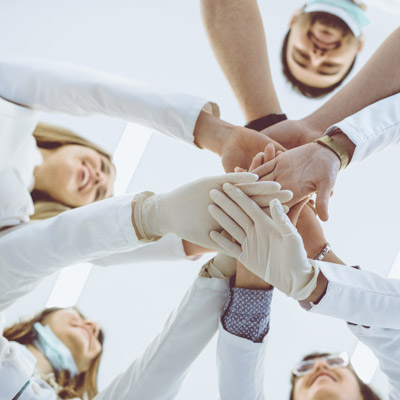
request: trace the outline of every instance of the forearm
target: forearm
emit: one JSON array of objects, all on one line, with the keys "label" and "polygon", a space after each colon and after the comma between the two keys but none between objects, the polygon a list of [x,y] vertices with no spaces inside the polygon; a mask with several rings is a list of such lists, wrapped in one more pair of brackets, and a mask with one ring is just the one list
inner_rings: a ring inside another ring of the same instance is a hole
[{"label": "forearm", "polygon": [[8,100],[31,108],[53,112],[61,112],[78,116],[102,114],[122,119],[126,121],[136,123],[193,144],[193,131],[201,110],[205,107],[215,115],[219,115],[218,106],[198,97],[180,93],[144,84],[125,77],[70,64],[40,60],[11,59],[0,62],[0,96]]},{"label": "forearm", "polygon": [[6,234],[0,238],[0,301],[0,308],[6,303],[14,300],[26,293],[42,278],[73,264],[82,263],[118,252],[124,252],[146,244],[139,241],[132,226],[131,219],[131,196],[123,196],[97,202],[90,205],[67,211],[55,217],[45,220],[32,222]]},{"label": "forearm", "polygon": [[182,243],[185,254],[189,257],[196,257],[210,252],[214,252],[211,250],[186,240],[182,240]]},{"label": "forearm", "polygon": [[270,284],[259,277],[250,271],[242,264],[238,260],[236,270],[235,287],[243,288],[248,289],[254,289],[269,290],[273,288]]},{"label": "forearm", "polygon": [[194,142],[198,147],[209,150],[221,156],[224,144],[231,133],[233,126],[215,116],[203,111],[202,110],[196,122],[194,130]]},{"label": "forearm", "polygon": [[369,105],[379,100],[400,92],[400,75],[397,68],[400,64],[400,27],[387,38],[361,70],[348,84],[319,109],[305,119],[323,132],[330,126],[342,120]]},{"label": "forearm", "polygon": [[224,0],[202,0],[202,11],[205,27],[215,55],[243,110],[247,121],[251,121],[268,114],[281,112],[273,84],[270,69],[264,30],[260,13],[256,0],[240,0],[236,1]]}]

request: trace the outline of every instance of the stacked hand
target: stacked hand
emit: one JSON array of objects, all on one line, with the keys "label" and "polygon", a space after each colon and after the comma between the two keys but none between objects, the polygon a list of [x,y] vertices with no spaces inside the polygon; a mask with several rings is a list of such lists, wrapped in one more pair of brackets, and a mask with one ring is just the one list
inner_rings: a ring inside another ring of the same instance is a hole
[{"label": "stacked hand", "polygon": [[283,203],[291,199],[291,191],[281,191],[279,183],[275,182],[256,182],[258,176],[251,173],[231,173],[219,176],[203,178],[184,185],[168,193],[156,195],[147,191],[136,196],[134,200],[134,218],[139,238],[143,240],[154,240],[171,232],[184,239],[210,249],[218,251],[222,249],[209,236],[210,231],[221,229],[220,225],[208,214],[208,206],[213,203],[208,194],[212,189],[221,190],[224,183],[240,184],[241,189],[246,193],[254,197],[261,206],[267,205],[274,197]]},{"label": "stacked hand", "polygon": [[230,184],[224,184],[223,191],[213,190],[209,193],[216,205],[209,205],[209,212],[227,233],[232,236],[234,242],[217,231],[213,231],[210,235],[214,242],[228,254],[236,258],[255,274],[295,299],[300,300],[307,298],[316,287],[319,270],[317,264],[308,258],[301,238],[296,229],[285,214],[279,201],[274,199],[270,204],[271,218],[252,200],[240,189]]},{"label": "stacked hand", "polygon": [[235,167],[239,167],[248,170],[253,158],[257,153],[262,152],[268,144],[272,144],[276,150],[286,150],[281,145],[264,134],[242,127],[234,127],[224,143],[221,152],[222,163],[226,172],[233,172]]},{"label": "stacked hand", "polygon": [[280,182],[283,188],[290,189],[293,193],[293,198],[289,206],[297,203],[303,199],[316,192],[317,193],[316,204],[316,210],[321,219],[325,221],[328,219],[328,204],[336,179],[340,166],[339,158],[330,150],[316,143],[309,143],[282,153],[272,160],[255,169],[253,172],[259,175],[261,180]]}]

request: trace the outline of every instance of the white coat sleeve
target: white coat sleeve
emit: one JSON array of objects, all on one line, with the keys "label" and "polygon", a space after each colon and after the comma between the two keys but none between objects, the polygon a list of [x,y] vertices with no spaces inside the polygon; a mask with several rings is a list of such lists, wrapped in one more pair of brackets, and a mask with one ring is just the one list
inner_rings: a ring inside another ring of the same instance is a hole
[{"label": "white coat sleeve", "polygon": [[314,305],[304,302],[300,302],[301,305],[312,312],[331,316],[356,324],[384,328],[400,329],[400,316],[394,310],[400,310],[400,280],[394,279],[384,278],[372,272],[360,270],[342,265],[319,261],[318,264],[322,272],[328,281],[327,291],[318,304]]},{"label": "white coat sleeve", "polygon": [[364,160],[370,155],[383,150],[400,142],[400,93],[379,101],[350,116],[341,122],[329,128],[326,133],[329,133],[333,128],[338,127],[343,131],[356,146],[352,157],[351,164]]},{"label": "white coat sleeve", "polygon": [[[388,377],[390,388],[389,400],[398,400],[400,397],[400,331],[398,330],[372,327],[368,328],[360,326],[349,326],[350,329],[357,338],[373,351],[379,362],[382,372]],[[392,310],[392,314],[396,314],[396,310]]]},{"label": "white coat sleeve", "polygon": [[13,342],[9,342],[3,335],[5,321],[4,314],[0,313],[0,373],[0,399],[12,399],[17,394],[30,378],[34,371],[35,363],[32,358],[28,358],[23,354],[19,354],[18,347],[13,345]]},{"label": "white coat sleeve", "polygon": [[121,252],[117,253],[91,261],[92,264],[104,267],[116,265],[132,265],[133,262],[174,261],[189,260],[187,257],[183,247],[182,239],[173,234],[168,234],[156,242],[150,243],[145,246],[125,252]]},{"label": "white coat sleeve", "polygon": [[121,252],[142,246],[146,244],[138,240],[131,222],[131,209],[132,195],[126,195],[105,200],[64,212],[57,216],[46,220],[32,222],[15,229],[0,237],[0,311],[15,300],[28,292],[37,284],[40,279],[65,267],[73,264],[82,263],[117,252]]},{"label": "white coat sleeve", "polygon": [[220,322],[217,350],[218,381],[220,400],[264,400],[263,382],[265,373],[264,364],[268,336],[265,337],[263,343],[255,343],[252,341],[232,334],[226,331]]},{"label": "white coat sleeve", "polygon": [[80,116],[87,115],[102,114],[136,123],[189,143],[194,141],[193,132],[198,116],[202,109],[219,116],[219,111],[217,105],[195,96],[179,93],[150,86],[116,75],[78,66],[41,60],[26,60],[12,59],[0,61],[0,96],[8,100],[24,106],[46,111],[56,111]]},{"label": "white coat sleeve", "polygon": [[218,321],[227,297],[228,281],[215,278],[204,278],[198,277],[176,309],[172,312],[159,335],[151,343],[142,356],[133,362],[128,369],[117,377],[106,389],[96,396],[94,400],[129,400],[133,399],[148,400],[170,400],[174,399],[182,384],[190,366],[214,335],[218,327]]}]

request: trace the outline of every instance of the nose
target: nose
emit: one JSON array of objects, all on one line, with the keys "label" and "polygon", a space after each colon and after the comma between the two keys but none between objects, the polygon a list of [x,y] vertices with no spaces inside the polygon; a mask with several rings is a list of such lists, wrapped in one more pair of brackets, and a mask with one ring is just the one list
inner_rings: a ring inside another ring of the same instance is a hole
[{"label": "nose", "polygon": [[102,171],[98,169],[97,169],[95,173],[95,184],[105,184],[107,179],[106,174]]},{"label": "nose", "polygon": [[94,337],[97,338],[99,333],[100,328],[99,327],[98,323],[97,323],[93,321],[87,321],[89,320],[85,321],[86,324],[89,328],[93,334]]},{"label": "nose", "polygon": [[323,358],[319,358],[315,360],[312,373],[313,372],[317,371],[319,369],[330,369],[330,366],[326,360],[326,359]]}]

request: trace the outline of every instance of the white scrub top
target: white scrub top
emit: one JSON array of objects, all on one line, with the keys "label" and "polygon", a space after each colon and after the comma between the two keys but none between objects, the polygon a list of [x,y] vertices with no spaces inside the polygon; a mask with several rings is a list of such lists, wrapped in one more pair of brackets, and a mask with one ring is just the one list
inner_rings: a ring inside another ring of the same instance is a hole
[{"label": "white scrub top", "polygon": [[0,228],[28,221],[29,217],[33,212],[33,205],[29,195],[34,183],[33,176],[34,167],[42,162],[32,134],[38,121],[38,114],[36,110],[65,113],[82,116],[100,114],[118,118],[154,129],[173,138],[193,144],[194,140],[193,131],[201,109],[219,115],[219,111],[216,105],[198,97],[153,87],[119,76],[72,65],[39,60],[31,61],[14,59],[0,61]]},{"label": "white scrub top", "polygon": [[[193,132],[199,113],[203,110],[219,115],[219,111],[216,105],[194,96],[151,87],[122,77],[75,66],[45,61],[0,60],[0,116],[0,154],[13,162],[1,164],[0,195],[0,227],[12,225],[18,226],[0,234],[0,310],[4,309],[14,301],[34,288],[42,278],[66,266],[96,260],[101,266],[117,262],[113,256],[105,260],[99,260],[119,252],[124,253],[127,260],[131,263],[135,256],[132,251],[148,244],[138,241],[131,223],[131,204],[134,195],[127,195],[109,199],[65,212],[53,218],[25,224],[33,210],[29,192],[33,185],[33,168],[41,161],[32,134],[37,122],[37,110],[56,111],[79,115],[103,114],[141,124],[193,145]],[[161,239],[150,252],[141,251],[137,258],[152,257],[166,250],[165,255],[169,260],[185,257],[181,240],[174,235]]]},{"label": "white scrub top", "polygon": [[[170,315],[161,331],[149,345],[143,354],[138,358],[123,372],[118,375],[111,384],[95,397],[95,400],[129,400],[133,399],[148,400],[173,400],[178,393],[192,364],[203,350],[218,329],[218,321],[228,295],[228,280],[224,279],[198,277],[176,308]],[[31,377],[34,370],[35,362],[24,347],[14,342],[7,341],[4,337],[0,335],[0,400],[11,400]],[[18,400],[57,400],[58,398],[54,390],[40,378],[34,377]],[[221,375],[224,376],[224,368],[221,364]],[[228,398],[223,393],[222,398]]]}]

